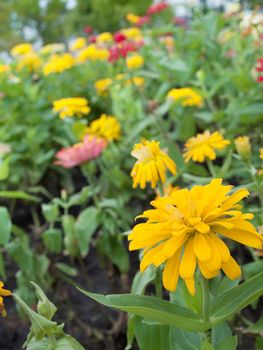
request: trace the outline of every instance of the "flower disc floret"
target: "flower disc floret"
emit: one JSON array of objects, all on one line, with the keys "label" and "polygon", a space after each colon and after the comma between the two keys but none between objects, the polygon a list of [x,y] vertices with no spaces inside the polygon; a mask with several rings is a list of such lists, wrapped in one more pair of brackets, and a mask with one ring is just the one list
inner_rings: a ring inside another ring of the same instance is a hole
[{"label": "flower disc floret", "polygon": [[140,217],[148,220],[144,223],[136,225],[129,237],[130,243],[129,250],[143,249],[143,256],[140,266],[142,272],[151,264],[157,267],[164,263],[163,280],[164,287],[171,292],[176,289],[179,277],[184,280],[190,293],[195,295],[195,287],[194,276],[197,266],[205,279],[210,279],[216,276],[221,270],[231,279],[237,279],[241,273],[239,266],[231,255],[229,249],[221,237],[222,236],[253,248],[261,248],[263,238],[249,221],[253,218],[253,214],[244,214],[239,210],[243,207],[236,204],[250,193],[245,188],[229,194],[233,187],[222,185],[222,179],[214,179],[206,186],[195,186],[191,189],[182,189],[174,192],[168,197],[162,197],[152,202],[154,209],[145,211]]}]

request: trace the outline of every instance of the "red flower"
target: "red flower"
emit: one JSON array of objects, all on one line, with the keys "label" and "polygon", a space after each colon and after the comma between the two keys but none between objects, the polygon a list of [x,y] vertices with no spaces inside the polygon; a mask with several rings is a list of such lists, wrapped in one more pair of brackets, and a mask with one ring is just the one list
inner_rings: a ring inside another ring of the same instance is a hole
[{"label": "red flower", "polygon": [[263,76],[259,76],[257,79],[257,82],[263,83]]},{"label": "red flower", "polygon": [[110,55],[109,58],[109,62],[113,63],[117,61],[121,58],[126,58],[129,52],[133,52],[136,51],[144,44],[143,41],[137,42],[135,43],[133,42],[124,41],[120,43],[111,47],[109,50]]},{"label": "red flower", "polygon": [[89,37],[89,43],[96,43],[97,39],[97,36],[95,35],[93,35]]},{"label": "red flower", "polygon": [[161,3],[154,5],[150,6],[147,11],[148,16],[149,15],[152,15],[160,12],[164,10],[168,7],[169,7],[169,4],[165,2],[161,2]]},{"label": "red flower", "polygon": [[257,61],[256,71],[259,72],[263,72],[263,58],[259,59]]},{"label": "red flower", "polygon": [[83,30],[83,32],[87,34],[91,34],[93,31],[93,30],[92,26],[88,25],[89,26],[85,26]]},{"label": "red flower", "polygon": [[176,25],[180,26],[184,28],[187,28],[188,21],[186,21],[188,20],[182,17],[174,17],[173,19],[173,23]]},{"label": "red flower", "polygon": [[126,40],[126,36],[120,32],[116,32],[114,35],[114,40],[117,44],[118,43],[122,42]]}]

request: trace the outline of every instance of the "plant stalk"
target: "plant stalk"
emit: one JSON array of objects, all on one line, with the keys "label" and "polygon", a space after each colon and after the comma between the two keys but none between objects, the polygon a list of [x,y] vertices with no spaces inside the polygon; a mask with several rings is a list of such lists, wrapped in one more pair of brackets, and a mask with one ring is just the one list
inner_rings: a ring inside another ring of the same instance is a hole
[{"label": "plant stalk", "polygon": [[204,322],[209,322],[209,280],[202,276],[202,313]]}]

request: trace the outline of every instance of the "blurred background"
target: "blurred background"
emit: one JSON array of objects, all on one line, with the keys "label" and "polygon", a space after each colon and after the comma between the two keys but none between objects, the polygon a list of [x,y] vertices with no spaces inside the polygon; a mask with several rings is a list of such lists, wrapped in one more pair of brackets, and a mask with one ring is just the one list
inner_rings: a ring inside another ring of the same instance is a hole
[{"label": "blurred background", "polygon": [[[66,42],[70,38],[82,34],[87,26],[91,26],[96,31],[108,31],[112,32],[125,25],[125,15],[130,12],[139,15],[144,14],[146,10],[152,2],[151,0],[86,0],[2,0],[0,4],[0,51],[8,51],[15,45],[24,41],[30,42],[38,46],[50,43],[59,42]],[[188,16],[190,7],[195,7],[203,11],[212,8],[221,11],[240,2],[247,10],[256,4],[262,5],[262,0],[235,1],[219,0],[169,0],[168,2],[173,5],[174,14],[178,16]],[[155,1],[156,4],[161,1]]]}]

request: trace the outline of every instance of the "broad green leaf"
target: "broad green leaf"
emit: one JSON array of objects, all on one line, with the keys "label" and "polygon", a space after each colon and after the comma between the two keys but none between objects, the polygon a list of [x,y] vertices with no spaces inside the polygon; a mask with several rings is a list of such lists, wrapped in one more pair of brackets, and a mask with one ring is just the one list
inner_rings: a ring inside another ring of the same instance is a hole
[{"label": "broad green leaf", "polygon": [[76,269],[72,267],[67,264],[63,263],[56,263],[56,265],[55,265],[60,271],[69,276],[73,277],[77,276],[77,271]]},{"label": "broad green leaf", "polygon": [[263,260],[259,260],[257,261],[256,261],[246,264],[242,267],[242,271],[245,279],[251,278],[252,277],[259,273],[263,270]]},{"label": "broad green leaf", "polygon": [[43,233],[42,237],[45,245],[49,252],[54,253],[60,253],[62,249],[62,233],[60,229],[55,229],[50,228]]},{"label": "broad green leaf", "polygon": [[5,264],[3,257],[2,252],[0,252],[0,276],[4,279],[6,279]]},{"label": "broad green leaf", "polygon": [[211,321],[214,325],[233,316],[237,312],[250,304],[263,294],[263,271],[252,278],[246,281],[239,285],[229,289],[225,292],[218,296],[213,303],[211,309]]},{"label": "broad green leaf", "polygon": [[85,295],[106,306],[119,309],[123,311],[129,312],[142,317],[152,319],[157,321],[164,325],[168,325],[182,328],[183,329],[191,331],[203,331],[210,328],[210,324],[203,321],[197,315],[185,308],[173,304],[155,297],[134,295],[130,294],[114,295],[107,295],[107,296],[91,293],[80,289]]},{"label": "broad green leaf", "polygon": [[89,247],[92,236],[97,228],[99,223],[98,218],[98,209],[94,207],[90,207],[81,212],[76,221],[75,225],[75,229],[81,254],[83,257],[87,255],[89,251]]},{"label": "broad green leaf", "polygon": [[170,350],[169,339],[169,327],[162,325],[149,325],[142,322],[143,320],[142,318],[135,316],[135,336],[139,346],[139,350]]},{"label": "broad green leaf", "polygon": [[232,332],[230,328],[226,322],[222,322],[224,323],[221,323],[212,328],[212,332],[211,336],[212,340],[212,343],[215,348],[228,338],[232,336]]},{"label": "broad green leaf", "polygon": [[12,225],[8,211],[5,207],[0,207],[0,244],[5,246],[8,242],[10,238]]},{"label": "broad green leaf", "polygon": [[227,338],[214,349],[216,350],[236,350],[238,343],[237,337],[235,336],[231,336]]},{"label": "broad green leaf", "polygon": [[200,333],[194,332],[188,332],[176,327],[170,327],[170,332],[169,336],[170,342],[170,346],[171,350],[200,350],[201,348],[201,338]]},{"label": "broad green leaf", "polygon": [[55,222],[59,215],[59,208],[57,203],[52,202],[48,204],[42,204],[41,208],[42,210],[42,212],[46,220],[46,221],[51,222]]}]

